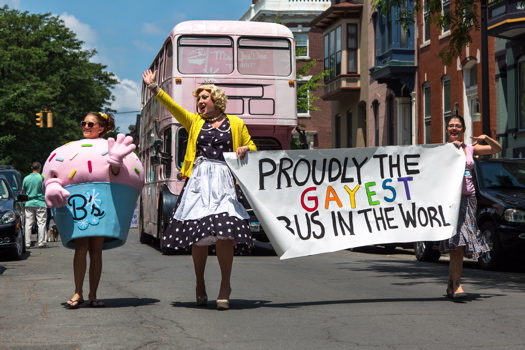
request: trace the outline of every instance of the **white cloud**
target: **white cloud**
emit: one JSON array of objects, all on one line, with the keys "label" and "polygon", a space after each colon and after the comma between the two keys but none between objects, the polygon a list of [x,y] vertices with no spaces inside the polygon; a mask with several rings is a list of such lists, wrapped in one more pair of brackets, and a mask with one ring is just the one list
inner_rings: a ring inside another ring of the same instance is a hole
[{"label": "white cloud", "polygon": [[4,5],[8,5],[10,9],[19,9],[21,1],[22,0],[4,0],[0,1],[0,6],[3,7]]},{"label": "white cloud", "polygon": [[64,21],[66,26],[76,34],[78,39],[84,42],[84,49],[88,50],[90,49],[94,49],[98,39],[96,31],[92,29],[90,25],[81,22],[74,16],[64,12],[59,17]]},{"label": "white cloud", "polygon": [[142,26],[142,30],[140,31],[144,34],[151,35],[164,35],[165,33],[164,29],[157,25],[158,24],[148,23],[144,23]]},{"label": "white cloud", "polygon": [[[115,97],[115,100],[112,104],[111,108],[116,111],[115,118],[116,126],[120,127],[120,131],[124,133],[128,133],[128,126],[131,124],[135,124],[136,119],[136,115],[140,113],[140,109],[141,87],[140,83],[127,79],[123,79],[121,82],[119,79],[119,84],[114,87],[112,91]],[[123,113],[125,112],[132,112],[130,113]]]},{"label": "white cloud", "polygon": [[156,52],[157,49],[153,48],[149,43],[143,41],[139,41],[135,40],[134,42],[133,40],[133,45],[142,51],[149,52]]}]

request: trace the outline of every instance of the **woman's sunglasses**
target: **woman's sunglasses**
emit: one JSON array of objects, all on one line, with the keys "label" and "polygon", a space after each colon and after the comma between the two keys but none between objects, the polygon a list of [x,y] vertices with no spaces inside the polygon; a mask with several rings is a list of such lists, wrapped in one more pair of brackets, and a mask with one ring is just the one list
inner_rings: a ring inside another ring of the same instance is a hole
[{"label": "woman's sunglasses", "polygon": [[81,127],[86,127],[86,126],[90,128],[94,127],[94,126],[99,123],[90,122],[82,121],[80,123]]}]

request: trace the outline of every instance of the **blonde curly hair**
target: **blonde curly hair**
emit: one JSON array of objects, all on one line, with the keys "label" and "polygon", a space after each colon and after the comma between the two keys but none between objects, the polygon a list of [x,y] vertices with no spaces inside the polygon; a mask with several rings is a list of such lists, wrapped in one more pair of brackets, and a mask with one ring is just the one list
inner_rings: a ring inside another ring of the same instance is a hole
[{"label": "blonde curly hair", "polygon": [[207,85],[201,85],[193,92],[193,96],[198,99],[200,93],[205,90],[210,93],[213,102],[216,108],[220,110],[221,112],[225,112],[227,101],[227,97],[224,91],[220,88],[214,85],[211,84]]}]

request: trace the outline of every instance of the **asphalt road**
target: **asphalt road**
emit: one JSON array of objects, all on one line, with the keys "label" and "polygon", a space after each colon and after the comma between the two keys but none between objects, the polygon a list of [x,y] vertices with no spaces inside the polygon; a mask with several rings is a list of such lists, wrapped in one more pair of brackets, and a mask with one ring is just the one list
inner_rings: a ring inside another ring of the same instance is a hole
[{"label": "asphalt road", "polygon": [[491,272],[478,269],[476,263],[465,263],[463,284],[471,299],[464,302],[453,302],[445,298],[448,265],[445,259],[437,263],[416,262],[411,251],[397,249],[394,254],[386,254],[383,248],[370,248],[362,252],[346,251],[281,261],[276,256],[265,255],[234,258],[233,289],[230,311],[217,311],[213,300],[218,292],[219,271],[215,256],[209,258],[207,273],[208,294],[212,302],[206,307],[196,307],[192,258],[187,255],[162,256],[155,247],[138,243],[138,230],[131,230],[129,239],[124,247],[104,252],[104,269],[98,297],[108,305],[102,309],[83,307],[76,310],[66,310],[62,304],[73,295],[72,263],[73,253],[57,242],[44,249],[31,249],[22,261],[0,261],[0,349],[314,349],[523,349],[525,345],[525,275],[523,271]]}]

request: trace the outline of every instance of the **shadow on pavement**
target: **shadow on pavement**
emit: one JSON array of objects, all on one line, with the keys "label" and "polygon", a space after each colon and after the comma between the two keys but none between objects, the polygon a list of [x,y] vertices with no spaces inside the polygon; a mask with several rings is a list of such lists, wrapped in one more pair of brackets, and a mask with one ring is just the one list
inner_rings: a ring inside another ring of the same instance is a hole
[{"label": "shadow on pavement", "polygon": [[[230,299],[230,310],[244,310],[262,308],[296,308],[312,306],[334,305],[343,304],[363,304],[376,303],[423,302],[449,302],[464,304],[477,301],[481,301],[495,297],[504,296],[504,294],[487,294],[471,293],[467,299],[461,300],[453,300],[446,298],[445,293],[442,297],[422,298],[416,298],[412,297],[406,298],[389,298],[367,299],[357,299],[335,300],[288,303],[273,303],[268,300],[254,300]],[[197,306],[195,302],[173,302],[171,307],[177,307],[197,309],[207,310],[216,308],[216,304],[214,300],[209,300],[207,306]]]},{"label": "shadow on pavement", "polygon": [[[160,302],[160,300],[151,298],[103,298],[105,299],[98,299],[106,305],[102,308],[114,308],[131,307],[148,306]],[[93,308],[87,305],[88,301],[86,299],[83,304],[82,304],[76,309],[87,308]],[[67,303],[65,302],[61,304],[66,308]]]}]

